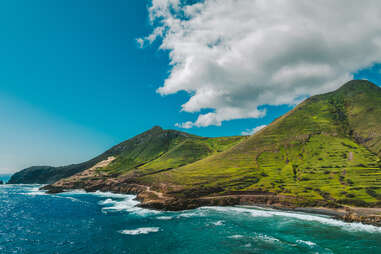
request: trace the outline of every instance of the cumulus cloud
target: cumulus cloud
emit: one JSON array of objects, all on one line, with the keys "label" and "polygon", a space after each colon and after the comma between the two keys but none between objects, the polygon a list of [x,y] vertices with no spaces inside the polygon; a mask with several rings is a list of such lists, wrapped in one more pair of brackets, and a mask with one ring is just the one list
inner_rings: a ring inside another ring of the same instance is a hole
[{"label": "cumulus cloud", "polygon": [[193,126],[193,122],[189,121],[185,121],[187,122],[180,123],[176,123],[175,126],[178,127],[186,129],[192,128]]},{"label": "cumulus cloud", "polygon": [[250,135],[254,134],[267,126],[268,125],[261,125],[259,126],[258,126],[252,129],[248,129],[244,131],[241,132],[241,135]]},{"label": "cumulus cloud", "polygon": [[161,39],[161,50],[168,50],[171,61],[171,69],[168,77],[157,91],[163,96],[186,90],[190,95],[190,99],[182,105],[182,111],[198,114],[196,120],[176,125],[185,128],[219,125],[224,121],[247,118],[256,118],[264,116],[266,112],[257,108],[262,105],[294,105],[303,97],[333,90],[352,78],[355,71],[369,66],[381,60],[381,2],[377,0],[317,0],[313,1],[257,0],[205,0],[190,4],[180,0],[153,0],[149,10],[151,22],[154,28],[152,33],[137,42],[142,46],[151,43],[157,39]]}]

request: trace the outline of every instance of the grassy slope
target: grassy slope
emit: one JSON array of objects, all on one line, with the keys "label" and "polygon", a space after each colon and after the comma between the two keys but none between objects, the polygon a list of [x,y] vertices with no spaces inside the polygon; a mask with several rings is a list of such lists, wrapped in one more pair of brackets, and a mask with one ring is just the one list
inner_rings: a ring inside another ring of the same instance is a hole
[{"label": "grassy slope", "polygon": [[125,174],[130,172],[136,175],[142,175],[151,174],[160,171],[165,171],[191,163],[227,149],[247,137],[238,136],[234,137],[206,138],[193,135],[182,132],[170,130],[164,130],[158,127],[154,128],[123,143],[122,143],[125,148],[118,156],[115,161],[101,171],[113,174]]},{"label": "grassy slope", "polygon": [[200,137],[186,133],[173,130],[165,130],[156,126],[149,130],[117,145],[108,150],[104,153],[88,161],[82,163],[59,167],[39,166],[31,167],[20,171],[12,176],[9,183],[39,183],[43,184],[55,182],[63,178],[66,178],[90,168],[99,162],[104,160],[111,156],[116,157],[116,160],[108,167],[104,170],[111,174],[116,174],[125,173],[133,169],[139,169],[139,174],[145,174],[176,167],[182,166],[200,159],[204,158],[209,155],[226,150],[243,139],[248,138],[243,136],[235,137],[209,138]]},{"label": "grassy slope", "polygon": [[335,92],[309,98],[289,113],[274,122],[266,128],[230,149],[191,164],[158,174],[141,177],[140,181],[147,183],[170,183],[198,193],[202,188],[211,194],[216,192],[220,194],[245,191],[264,192],[269,192],[301,198],[297,201],[302,205],[309,205],[321,200],[365,206],[370,205],[380,205],[381,187],[381,165],[380,161],[381,147],[381,89],[373,84],[366,81],[351,81]]}]

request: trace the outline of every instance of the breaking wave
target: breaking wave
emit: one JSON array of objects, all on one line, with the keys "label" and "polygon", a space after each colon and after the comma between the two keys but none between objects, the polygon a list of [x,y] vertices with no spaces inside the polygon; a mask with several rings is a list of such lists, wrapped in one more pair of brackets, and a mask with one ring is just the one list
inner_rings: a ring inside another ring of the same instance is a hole
[{"label": "breaking wave", "polygon": [[221,220],[211,223],[216,226],[220,226],[224,224],[224,221]]},{"label": "breaking wave", "polygon": [[244,238],[244,236],[242,235],[232,235],[227,238],[236,239]]},{"label": "breaking wave", "polygon": [[[174,216],[160,216],[156,218],[159,220],[169,220],[175,218],[179,219],[179,218],[202,217],[207,215],[208,211],[215,211],[223,213],[243,214],[254,217],[275,217],[273,216],[289,218],[296,220],[314,222],[340,228],[347,231],[358,232],[381,233],[381,227],[359,223],[350,223],[335,219],[329,216],[304,213],[300,212],[293,212],[281,211],[273,209],[268,209],[257,207],[201,207],[201,208],[189,211],[184,211]],[[78,200],[70,196],[76,195],[94,195],[105,199],[98,202],[102,207],[102,213],[124,211],[142,216],[155,215],[162,213],[158,211],[138,207],[139,201],[137,201],[135,195],[119,194],[108,192],[97,191],[92,193],[89,193],[83,190],[75,190],[52,196],[70,198],[73,202]],[[43,195],[47,195],[45,191],[39,189],[44,185],[24,185],[22,194],[34,196]],[[217,226],[222,224],[222,222],[218,221],[213,224]],[[303,243],[307,245],[309,243]]]},{"label": "breaking wave", "polygon": [[298,240],[297,239],[296,243],[309,246],[309,247],[313,247],[316,246],[316,243],[310,241]]},{"label": "breaking wave", "polygon": [[174,218],[170,216],[159,216],[157,217],[156,218],[156,219],[161,220],[170,220]]},{"label": "breaking wave", "polygon": [[47,191],[41,190],[39,189],[44,185],[31,185],[27,187],[24,187],[25,192],[19,193],[19,194],[35,196],[40,195],[47,195],[46,192]]},{"label": "breaking wave", "polygon": [[131,229],[119,231],[121,234],[132,235],[136,235],[147,234],[157,232],[161,229],[158,227],[145,227],[143,228]]},{"label": "breaking wave", "polygon": [[339,227],[344,230],[356,232],[363,231],[371,233],[381,233],[381,227],[371,225],[367,225],[360,223],[350,223],[335,219],[328,216],[320,215],[314,215],[305,213],[295,212],[290,212],[282,211],[271,209],[256,209],[236,207],[204,207],[199,209],[212,210],[225,213],[233,213],[246,214],[255,217],[271,217],[275,216],[284,217],[290,218],[298,220],[316,222],[327,225],[332,226]]},{"label": "breaking wave", "polygon": [[259,234],[256,233],[254,237],[255,240],[258,240],[270,243],[279,243],[280,241],[280,240],[274,237],[264,234],[261,234],[257,233]]},{"label": "breaking wave", "polygon": [[139,201],[136,200],[136,196],[134,195],[121,194],[117,194],[109,192],[101,192],[97,191],[92,194],[106,199],[99,202],[99,204],[103,206],[102,211],[106,213],[109,212],[113,212],[124,211],[138,215],[143,216],[157,214],[161,213],[159,211],[151,210],[138,207]]}]

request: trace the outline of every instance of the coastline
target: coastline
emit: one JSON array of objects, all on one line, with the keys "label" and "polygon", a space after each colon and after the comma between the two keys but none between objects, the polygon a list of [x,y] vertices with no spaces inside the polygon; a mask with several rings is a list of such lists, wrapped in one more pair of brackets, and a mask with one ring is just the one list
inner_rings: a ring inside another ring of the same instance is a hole
[{"label": "coastline", "polygon": [[[380,238],[381,227],[357,223],[348,223],[330,216],[305,212],[273,209],[260,206],[205,206],[195,209],[175,212],[157,211],[138,207],[139,202],[135,200],[136,195],[115,194],[110,192],[97,191],[89,193],[83,190],[75,190],[55,195],[51,195],[39,190],[42,185],[35,185],[9,185],[12,195],[10,200],[33,207],[33,225],[27,224],[26,228],[32,228],[33,232],[23,232],[25,227],[21,227],[18,231],[18,241],[11,244],[17,248],[26,236],[33,237],[34,232],[42,232],[42,236],[50,237],[42,239],[37,235],[41,241],[54,244],[58,251],[63,246],[57,243],[64,241],[75,241],[73,245],[65,246],[76,250],[80,246],[86,249],[86,245],[92,246],[93,238],[99,239],[95,253],[105,247],[104,241],[108,242],[110,252],[122,252],[126,250],[130,253],[144,253],[148,251],[145,247],[154,244],[159,253],[167,253],[167,246],[186,242],[190,249],[202,241],[204,245],[192,253],[208,253],[211,243],[219,248],[215,253],[227,253],[225,246],[219,243],[223,242],[232,247],[229,252],[239,251],[246,252],[254,248],[263,246],[264,250],[279,250],[279,253],[292,253],[325,252],[329,250],[335,253],[343,250],[343,246],[348,246],[349,251],[355,249],[360,254],[370,243],[378,249],[381,248]],[[23,217],[5,220],[12,225],[26,222]],[[30,247],[32,252],[42,252],[39,243]],[[181,249],[176,248],[171,253],[183,252],[183,245]],[[361,245],[357,245],[356,239],[364,239]],[[60,233],[54,235],[58,224]],[[47,214],[42,218],[45,223],[41,223],[40,216]],[[121,248],[115,248],[119,242]],[[82,235],[86,238],[76,238]],[[371,247],[368,253],[373,253]],[[54,234],[45,234],[50,231]]]},{"label": "coastline", "polygon": [[56,194],[68,191],[76,190],[80,189],[90,193],[98,191],[106,192],[110,192],[118,194],[125,194],[136,195],[136,200],[140,202],[138,206],[144,208],[162,211],[184,211],[209,206],[218,206],[223,207],[230,206],[271,208],[282,211],[295,212],[301,212],[305,213],[329,216],[335,219],[350,223],[361,223],[381,227],[381,208],[351,207],[347,206],[335,207],[315,206],[317,207],[298,207],[288,202],[284,197],[273,195],[240,195],[218,196],[212,196],[184,199],[180,199],[168,196],[164,193],[155,191],[147,186],[135,184],[131,184],[127,187],[123,188],[110,188],[110,186],[99,188],[93,188],[89,189],[84,186],[81,188],[70,188],[66,189],[50,185],[46,185],[40,188],[50,194]]}]

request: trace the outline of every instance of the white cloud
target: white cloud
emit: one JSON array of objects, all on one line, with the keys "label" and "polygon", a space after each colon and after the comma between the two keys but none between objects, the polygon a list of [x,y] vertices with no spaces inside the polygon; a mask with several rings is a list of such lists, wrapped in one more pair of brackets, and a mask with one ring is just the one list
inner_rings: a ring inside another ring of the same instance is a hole
[{"label": "white cloud", "polygon": [[181,123],[176,123],[175,126],[178,127],[186,129],[192,128],[193,126],[193,122],[189,121]]},{"label": "white cloud", "polygon": [[261,125],[259,126],[258,126],[252,129],[246,129],[246,130],[241,132],[241,135],[250,135],[254,134],[267,126],[268,125]]},{"label": "white cloud", "polygon": [[137,38],[136,41],[137,42],[139,47],[142,48],[145,46],[145,42],[151,43],[155,41],[158,37],[163,37],[164,27],[157,27],[153,32],[144,38]]},{"label": "white cloud", "polygon": [[[191,97],[182,107],[183,111],[197,113],[199,118],[192,122],[180,123],[176,126],[187,128],[214,125],[219,126],[224,121],[247,118],[256,118],[264,116],[265,112],[257,108],[262,105],[296,104],[300,97],[326,92],[335,89],[345,82],[353,78],[353,72],[381,61],[381,1],[377,0],[318,0],[314,1],[256,0],[205,0],[192,5],[186,4],[179,0],[153,0],[149,10],[151,22],[155,28],[151,34],[141,40],[141,47],[146,43],[151,43],[158,38],[162,38],[161,49],[168,50],[171,61],[171,70],[169,76],[157,91],[162,95],[174,94],[180,91],[187,91]],[[207,109],[210,113],[199,113],[203,109]]]}]

